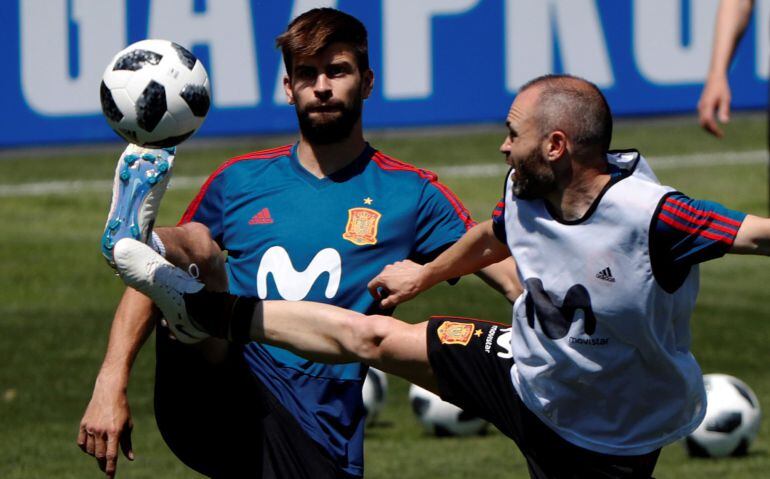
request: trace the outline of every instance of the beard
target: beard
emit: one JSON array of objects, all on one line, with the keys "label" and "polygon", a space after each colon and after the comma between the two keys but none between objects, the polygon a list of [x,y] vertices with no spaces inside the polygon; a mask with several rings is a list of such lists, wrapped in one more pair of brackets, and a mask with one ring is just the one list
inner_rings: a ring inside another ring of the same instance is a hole
[{"label": "beard", "polygon": [[517,198],[528,200],[542,198],[552,191],[556,188],[556,178],[546,159],[545,160],[537,147],[516,163],[514,161],[514,167],[512,191]]},{"label": "beard", "polygon": [[[322,145],[337,143],[349,137],[355,125],[361,117],[363,101],[362,95],[358,93],[349,104],[339,101],[323,103],[315,102],[302,106],[296,105],[296,112],[300,129],[303,135],[311,144]],[[310,117],[312,112],[319,112],[338,113],[331,118],[324,115],[314,118]]]}]

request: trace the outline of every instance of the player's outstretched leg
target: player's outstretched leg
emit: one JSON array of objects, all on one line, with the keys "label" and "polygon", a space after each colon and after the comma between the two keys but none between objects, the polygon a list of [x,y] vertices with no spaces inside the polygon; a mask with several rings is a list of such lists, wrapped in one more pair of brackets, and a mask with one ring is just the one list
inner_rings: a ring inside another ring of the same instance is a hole
[{"label": "player's outstretched leg", "polygon": [[113,255],[115,246],[120,239],[130,238],[147,243],[150,237],[159,206],[172,172],[175,154],[174,148],[152,150],[129,144],[119,159],[115,172],[112,200],[101,244],[102,253],[111,266],[115,266]]},{"label": "player's outstretched leg", "polygon": [[210,336],[192,321],[187,311],[184,295],[202,290],[204,285],[183,270],[173,265],[147,245],[131,238],[122,238],[114,247],[114,259],[117,271],[125,284],[143,293],[152,299],[161,310],[174,336],[183,343],[197,343]]}]

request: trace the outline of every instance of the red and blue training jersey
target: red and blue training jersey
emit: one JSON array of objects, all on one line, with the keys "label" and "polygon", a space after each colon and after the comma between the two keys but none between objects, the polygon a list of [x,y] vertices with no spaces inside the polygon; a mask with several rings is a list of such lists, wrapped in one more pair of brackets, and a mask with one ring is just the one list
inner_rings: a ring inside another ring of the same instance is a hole
[{"label": "red and blue training jersey", "polygon": [[[208,226],[215,241],[228,252],[228,269],[231,293],[265,299],[305,300],[327,303],[367,314],[383,313],[368,292],[366,284],[388,264],[407,258],[422,262],[430,260],[463,235],[474,223],[459,199],[430,172],[396,160],[368,146],[356,160],[341,170],[319,179],[304,169],[297,158],[295,144],[236,157],[226,162],[210,176],[182,218],[182,223],[196,221]],[[361,391],[365,368],[361,363],[330,365],[312,362],[283,349],[251,342],[244,348],[244,356],[252,372],[297,420],[303,429],[329,453],[347,473],[363,475],[363,411]]]}]

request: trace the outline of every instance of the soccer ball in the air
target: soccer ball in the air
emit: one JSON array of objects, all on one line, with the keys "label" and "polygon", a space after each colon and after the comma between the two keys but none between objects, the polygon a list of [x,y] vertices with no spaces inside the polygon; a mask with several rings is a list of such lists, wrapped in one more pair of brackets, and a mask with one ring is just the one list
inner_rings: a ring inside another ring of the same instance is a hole
[{"label": "soccer ball in the air", "polygon": [[366,416],[366,425],[368,426],[374,423],[377,416],[383,407],[386,399],[388,386],[387,375],[381,371],[370,367],[367,372],[362,391],[362,395]]},{"label": "soccer ball in the air", "polygon": [[730,455],[739,456],[747,454],[749,446],[756,436],[759,430],[761,414],[759,403],[755,394],[745,383],[734,377],[722,374],[709,374],[704,376],[708,404],[704,420],[695,431],[686,438],[685,445],[690,455],[694,457],[722,457]]},{"label": "soccer ball in the air", "polygon": [[448,436],[465,436],[485,433],[489,422],[474,415],[467,413],[458,407],[443,400],[437,395],[418,386],[410,385],[409,396],[412,409],[426,431],[439,437]]},{"label": "soccer ball in the air", "polygon": [[100,88],[100,96],[103,114],[115,132],[129,142],[146,147],[159,148],[175,146],[189,137],[200,127],[210,107],[210,92],[208,76],[201,62],[186,49],[170,41],[154,39],[140,41],[117,53],[105,70]]}]

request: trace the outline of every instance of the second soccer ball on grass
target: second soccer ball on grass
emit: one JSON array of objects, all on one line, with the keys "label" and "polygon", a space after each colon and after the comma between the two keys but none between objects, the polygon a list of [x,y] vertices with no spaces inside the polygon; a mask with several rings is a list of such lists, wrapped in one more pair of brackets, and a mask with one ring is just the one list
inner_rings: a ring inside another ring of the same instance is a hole
[{"label": "second soccer ball on grass", "polygon": [[466,436],[485,433],[488,425],[487,421],[472,414],[467,413],[458,407],[448,402],[442,400],[439,396],[416,385],[411,385],[409,391],[409,399],[414,413],[427,432],[440,437],[449,436]]},{"label": "second soccer ball on grass", "polygon": [[371,426],[375,421],[379,413],[383,408],[387,396],[388,382],[386,373],[377,369],[369,367],[362,389],[362,397],[366,414],[366,425]]},{"label": "second soccer ball on grass", "polygon": [[697,429],[685,439],[685,446],[692,457],[711,457],[742,456],[747,454],[750,445],[756,437],[760,426],[761,412],[758,399],[749,386],[735,377],[723,374],[706,374],[704,379],[707,395],[707,409],[704,419]]}]

